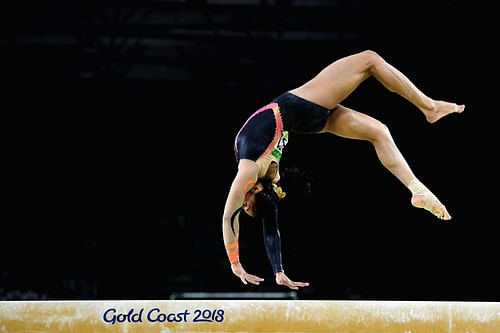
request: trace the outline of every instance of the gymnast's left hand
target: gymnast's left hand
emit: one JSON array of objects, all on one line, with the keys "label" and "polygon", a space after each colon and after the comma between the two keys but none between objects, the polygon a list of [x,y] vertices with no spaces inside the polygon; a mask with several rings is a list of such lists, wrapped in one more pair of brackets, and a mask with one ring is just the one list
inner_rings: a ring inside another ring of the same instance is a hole
[{"label": "gymnast's left hand", "polygon": [[240,262],[238,262],[231,264],[231,266],[232,272],[237,276],[238,276],[243,283],[246,284],[250,283],[255,285],[259,285],[264,279],[255,275],[250,274],[246,272]]},{"label": "gymnast's left hand", "polygon": [[283,285],[288,287],[291,289],[296,290],[300,288],[298,287],[304,287],[309,286],[309,282],[298,282],[290,280],[285,274],[284,272],[277,272],[275,275],[275,279],[277,284],[279,285]]}]

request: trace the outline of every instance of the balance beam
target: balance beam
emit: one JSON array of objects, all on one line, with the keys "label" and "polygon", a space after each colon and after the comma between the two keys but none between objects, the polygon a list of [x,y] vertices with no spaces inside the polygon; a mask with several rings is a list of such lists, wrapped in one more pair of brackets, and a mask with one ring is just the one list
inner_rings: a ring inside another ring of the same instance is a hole
[{"label": "balance beam", "polygon": [[500,303],[492,302],[430,302],[390,301],[316,301],[294,300],[184,300],[150,301],[135,300],[132,301],[0,301],[0,332],[17,333],[35,332],[40,333],[107,333],[116,332],[125,333],[208,332],[283,332],[380,333],[500,333]]}]

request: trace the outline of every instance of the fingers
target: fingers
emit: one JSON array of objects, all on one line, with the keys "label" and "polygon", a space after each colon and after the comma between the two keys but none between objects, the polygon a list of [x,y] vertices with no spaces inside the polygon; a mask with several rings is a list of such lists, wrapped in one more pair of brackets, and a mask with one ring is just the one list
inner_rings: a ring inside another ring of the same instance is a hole
[{"label": "fingers", "polygon": [[249,283],[256,285],[257,285],[261,284],[259,283],[265,280],[264,279],[254,275],[246,273],[243,274],[239,276],[242,283],[246,285]]},{"label": "fingers", "polygon": [[291,289],[293,290],[297,290],[299,289],[298,287],[288,283],[286,283],[282,284],[282,285],[286,286]]},{"label": "fingers", "polygon": [[[250,283],[255,285],[259,285],[260,283],[260,282],[264,281],[264,279],[254,275],[250,274],[245,274],[244,278],[242,278],[243,281],[243,279]],[[243,282],[246,284],[248,283]]]},{"label": "fingers", "polygon": [[237,263],[232,265],[231,266],[233,273],[238,277],[239,277],[243,284],[247,285],[249,283],[256,285],[259,285],[264,279],[258,276],[250,274],[245,271],[241,265],[241,263]]},{"label": "fingers", "polygon": [[[309,282],[305,282],[293,281],[287,278],[281,279],[283,278],[280,278],[276,279],[277,284],[286,286],[287,287],[293,290],[297,290],[302,287],[306,287],[309,286]],[[259,283],[264,281],[264,279],[255,275],[250,274],[246,273],[244,273],[239,276],[243,284],[247,285],[248,283],[256,285],[260,285],[261,284]]]},{"label": "fingers", "polygon": [[290,288],[291,289],[296,290],[300,288],[301,287],[305,287],[309,286],[309,283],[307,282],[303,282],[293,281],[288,278],[280,277],[279,276],[276,280],[276,282],[277,284],[286,286]]},{"label": "fingers", "polygon": [[293,282],[293,285],[297,287],[305,287],[309,286],[309,283],[307,282]]},{"label": "fingers", "polygon": [[290,289],[297,290],[301,287],[305,287],[309,286],[309,283],[305,282],[301,282],[287,281],[289,282],[282,284],[284,285],[290,288]]}]

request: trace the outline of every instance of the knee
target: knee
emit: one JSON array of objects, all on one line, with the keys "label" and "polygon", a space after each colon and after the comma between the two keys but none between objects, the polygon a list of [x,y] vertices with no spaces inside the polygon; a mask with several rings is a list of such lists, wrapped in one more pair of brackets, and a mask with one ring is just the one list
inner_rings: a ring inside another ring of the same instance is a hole
[{"label": "knee", "polygon": [[374,118],[367,118],[363,116],[359,116],[357,113],[351,112],[342,114],[341,120],[337,123],[342,125],[342,132],[348,136],[353,136],[359,139],[366,140],[372,143],[382,143],[391,138],[391,135],[388,128],[385,124],[378,120]]},{"label": "knee", "polygon": [[366,65],[368,69],[372,71],[376,70],[378,66],[382,65],[384,63],[384,59],[377,53],[374,51],[370,50],[366,50],[364,51],[363,51],[358,54],[359,56]]},{"label": "knee", "polygon": [[392,141],[392,137],[389,128],[383,123],[377,120],[373,127],[371,142],[383,143],[388,141]]}]

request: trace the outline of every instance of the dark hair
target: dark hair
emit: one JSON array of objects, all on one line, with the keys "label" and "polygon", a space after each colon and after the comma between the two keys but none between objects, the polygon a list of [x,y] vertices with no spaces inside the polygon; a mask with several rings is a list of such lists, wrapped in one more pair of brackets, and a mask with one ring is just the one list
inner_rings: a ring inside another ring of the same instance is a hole
[{"label": "dark hair", "polygon": [[280,199],[274,188],[273,183],[269,180],[262,180],[263,189],[255,195],[256,200],[257,216],[255,216],[259,218],[266,217],[270,217],[276,215],[275,209],[276,210]]},{"label": "dark hair", "polygon": [[[280,190],[284,193],[285,199],[288,203],[305,198],[307,196],[311,193],[311,185],[314,181],[312,177],[307,176],[305,172],[295,166],[290,167],[280,168],[280,175],[281,177],[278,191]],[[256,215],[253,217],[247,214],[239,214],[239,219],[245,221],[249,221],[255,218],[260,219],[264,217],[273,218],[277,215],[278,203],[281,200],[275,189],[275,185],[273,185],[272,181],[265,179],[258,180],[263,186],[263,190],[255,194],[256,206]]]},{"label": "dark hair", "polygon": [[[314,180],[305,174],[306,173],[295,166],[287,167],[280,170],[280,184],[277,186],[270,180],[265,179],[260,181],[264,189],[256,194],[256,218],[271,217],[277,215],[278,202],[283,198],[287,200],[296,200],[304,198],[311,193],[311,184]],[[281,199],[280,197],[280,191],[285,193],[281,193]]]}]

